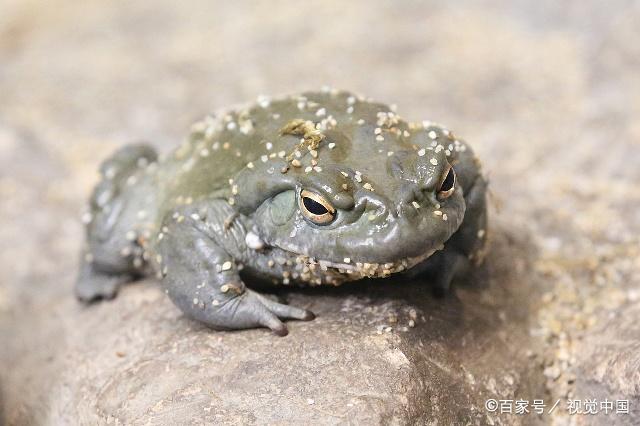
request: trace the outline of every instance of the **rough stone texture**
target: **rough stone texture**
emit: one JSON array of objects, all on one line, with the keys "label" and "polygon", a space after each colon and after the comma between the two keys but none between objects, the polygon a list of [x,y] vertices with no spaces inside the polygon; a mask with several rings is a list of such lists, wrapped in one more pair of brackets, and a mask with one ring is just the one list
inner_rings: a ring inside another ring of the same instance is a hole
[{"label": "rough stone texture", "polygon": [[[124,6],[109,2],[49,2],[5,0],[0,7],[0,318],[0,423],[15,424],[391,423],[400,424],[637,424],[640,420],[639,333],[640,305],[640,120],[640,6],[630,2],[431,2],[427,3],[313,2],[304,7],[292,2],[190,2],[187,7],[160,1]],[[296,291],[279,295],[320,314],[312,323],[291,323],[291,335],[280,340],[261,330],[215,333],[183,318],[151,281],[127,287],[117,300],[86,309],[70,297],[82,233],[78,219],[102,158],[124,142],[147,138],[165,152],[179,142],[192,122],[211,110],[267,94],[290,93],[324,85],[354,90],[397,105],[403,117],[441,121],[472,142],[490,176],[492,191],[492,248],[486,267],[444,300],[433,299],[420,283],[366,283],[334,289]],[[486,398],[563,401],[553,414],[519,416],[490,414],[483,408]],[[630,399],[632,415],[568,416],[564,407],[568,398]]]},{"label": "rough stone texture", "polygon": [[[76,418],[90,425],[115,419],[124,424],[189,424],[223,420],[230,423],[338,423],[347,421],[413,423],[437,418],[445,422],[485,422],[484,399],[532,395],[544,388],[542,372],[528,352],[527,323],[532,283],[505,288],[503,284],[519,282],[516,267],[490,269],[491,280],[478,280],[487,289],[469,288],[459,290],[459,296],[435,301],[420,283],[363,283],[330,291],[318,290],[289,294],[287,299],[314,310],[320,316],[312,323],[292,323],[290,336],[281,339],[261,330],[217,334],[184,318],[151,281],[128,287],[116,301],[87,309],[62,296],[48,306],[45,314],[30,320],[30,327],[41,330],[8,350],[21,365],[37,366],[34,371],[6,375],[4,402],[9,420],[55,423],[61,418],[72,424]],[[523,268],[527,258],[522,241],[511,241],[503,235],[493,258],[512,256]],[[35,383],[49,383],[43,387],[34,388]]]},{"label": "rough stone texture", "polygon": [[575,394],[577,399],[595,398],[599,400],[623,400],[633,396],[630,406],[630,411],[633,415],[617,419],[619,424],[635,425],[640,417],[640,347],[640,303],[628,305],[609,314],[610,319],[604,322],[596,329],[584,337],[582,344],[583,351],[578,354],[575,367],[576,387]]}]

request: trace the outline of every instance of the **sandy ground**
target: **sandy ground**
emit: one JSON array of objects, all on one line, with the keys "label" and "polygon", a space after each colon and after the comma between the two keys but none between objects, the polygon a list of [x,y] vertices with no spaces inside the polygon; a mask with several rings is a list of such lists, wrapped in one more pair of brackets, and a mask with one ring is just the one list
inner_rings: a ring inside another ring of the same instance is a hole
[{"label": "sandy ground", "polygon": [[[11,389],[17,383],[26,390],[45,386],[25,372],[24,353],[56,353],[56,340],[46,329],[48,312],[74,304],[69,301],[82,235],[79,217],[102,158],[127,141],[146,139],[166,153],[184,137],[191,123],[213,109],[254,99],[261,94],[293,93],[326,85],[352,90],[398,106],[400,114],[411,120],[428,119],[444,123],[471,142],[491,179],[492,217],[504,250],[510,239],[517,241],[527,262],[509,262],[527,288],[533,284],[525,331],[532,340],[549,400],[572,398],[623,398],[640,401],[640,314],[640,42],[640,4],[627,1],[595,2],[356,2],[185,2],[178,8],[174,2],[47,2],[4,0],[0,6],[0,298],[0,337],[7,343],[1,354],[4,407],[8,420],[27,419]],[[586,422],[588,418],[557,413],[542,422]],[[631,420],[597,417],[601,423]],[[510,260],[508,251],[492,268]],[[71,316],[65,326],[70,331],[75,317]]]}]

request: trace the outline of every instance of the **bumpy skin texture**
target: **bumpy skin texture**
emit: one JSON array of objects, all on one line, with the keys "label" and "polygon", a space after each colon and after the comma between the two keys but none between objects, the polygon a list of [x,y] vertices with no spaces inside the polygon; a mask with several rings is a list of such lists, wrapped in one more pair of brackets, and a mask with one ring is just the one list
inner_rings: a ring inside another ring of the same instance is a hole
[{"label": "bumpy skin texture", "polygon": [[[467,145],[441,126],[427,122],[408,124],[388,107],[345,92],[323,91],[271,100],[264,98],[247,107],[211,116],[194,125],[187,141],[165,158],[158,159],[152,148],[141,144],[124,147],[102,165],[103,179],[93,192],[87,222],[87,245],[76,289],[77,298],[87,302],[115,296],[120,284],[154,272],[162,280],[166,293],[185,314],[216,329],[234,329],[264,326],[283,336],[287,330],[281,319],[313,319],[312,312],[278,303],[251,290],[245,285],[263,282],[278,284],[334,285],[366,277],[385,277],[397,273],[413,276],[428,276],[438,290],[445,291],[454,278],[482,260],[486,231],[486,182],[480,172],[479,162]],[[327,223],[319,223],[304,213],[303,190],[324,200],[333,214]],[[455,185],[447,198],[441,191],[450,166],[455,170]]]}]

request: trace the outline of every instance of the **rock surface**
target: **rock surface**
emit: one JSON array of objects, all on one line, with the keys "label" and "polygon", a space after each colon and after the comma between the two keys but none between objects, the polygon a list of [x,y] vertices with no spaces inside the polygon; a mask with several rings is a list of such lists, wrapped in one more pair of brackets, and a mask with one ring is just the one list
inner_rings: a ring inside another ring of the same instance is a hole
[{"label": "rock surface", "polygon": [[640,324],[638,320],[640,316],[640,305],[636,303],[611,312],[609,320],[603,321],[597,329],[586,335],[581,343],[581,350],[578,354],[573,374],[576,379],[575,398],[583,400],[590,399],[619,401],[629,400],[629,411],[631,415],[618,418],[616,423],[622,424],[635,425],[640,417]]},{"label": "rock surface", "polygon": [[[43,4],[30,0],[6,0],[0,9],[0,250],[0,424],[453,424],[638,424],[640,420],[640,285],[640,120],[640,28],[640,6],[626,2],[500,2],[416,3],[322,2],[305,11],[291,3],[245,3],[197,1],[180,8],[172,2],[138,3],[124,7],[98,2]],[[387,102],[397,102],[404,118],[442,121],[469,140],[490,173],[492,193],[491,250],[485,267],[442,300],[431,297],[424,283],[362,283],[339,288],[292,291],[278,296],[314,310],[320,316],[311,323],[290,323],[290,335],[279,340],[264,330],[215,333],[183,318],[151,280],[126,287],[116,300],[87,308],[75,304],[71,292],[82,235],[79,217],[101,159],[127,140],[148,139],[164,152],[178,144],[192,122],[211,110],[267,94],[289,93],[325,85],[351,89]],[[484,408],[488,398],[561,401],[553,413],[523,415],[491,413]],[[630,414],[568,415],[568,399],[629,400]]]},{"label": "rock surface", "polygon": [[[55,423],[60,419],[90,424],[113,421],[125,424],[168,424],[219,422],[239,423],[337,423],[355,420],[366,423],[425,423],[434,418],[447,423],[486,423],[485,398],[524,397],[543,391],[543,377],[531,351],[527,334],[532,281],[522,285],[515,267],[491,269],[487,289],[461,288],[456,296],[435,300],[421,283],[364,283],[326,291],[322,289],[285,294],[288,299],[313,310],[320,316],[312,323],[290,323],[290,335],[281,339],[261,330],[217,334],[184,318],[152,281],[128,286],[115,301],[84,309],[64,296],[29,319],[30,326],[41,331],[21,338],[29,343],[9,348],[19,365],[38,367],[28,373],[32,381],[50,384],[41,388],[22,382],[28,374],[9,374],[4,378],[6,415],[13,420]],[[513,242],[502,234],[493,258],[510,257],[524,268],[528,257],[521,241]],[[21,388],[31,396],[25,401]]]}]

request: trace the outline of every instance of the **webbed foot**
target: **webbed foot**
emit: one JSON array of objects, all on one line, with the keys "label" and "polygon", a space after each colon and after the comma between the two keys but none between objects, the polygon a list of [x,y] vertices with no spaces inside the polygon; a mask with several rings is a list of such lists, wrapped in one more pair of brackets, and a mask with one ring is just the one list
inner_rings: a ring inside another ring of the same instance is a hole
[{"label": "webbed foot", "polygon": [[115,298],[120,287],[125,283],[133,280],[133,277],[126,275],[117,275],[99,274],[95,273],[88,277],[81,277],[76,284],[75,289],[76,298],[80,301],[85,303],[89,303],[101,300],[106,300]]},{"label": "webbed foot", "polygon": [[92,261],[87,259],[87,254],[83,251],[79,272],[74,290],[75,295],[78,300],[85,303],[89,303],[101,300],[113,299],[122,285],[135,280],[133,274],[124,271],[112,271],[98,270]]},{"label": "webbed foot", "polygon": [[201,317],[207,310],[205,306],[204,312],[198,312],[198,319],[216,328],[233,329],[242,329],[258,327],[268,327],[275,335],[284,336],[288,335],[288,330],[283,320],[291,319],[307,321],[313,320],[316,316],[310,311],[276,302],[267,297],[248,289],[243,293],[229,300],[218,306],[211,306],[209,312],[205,314],[207,318]]}]

